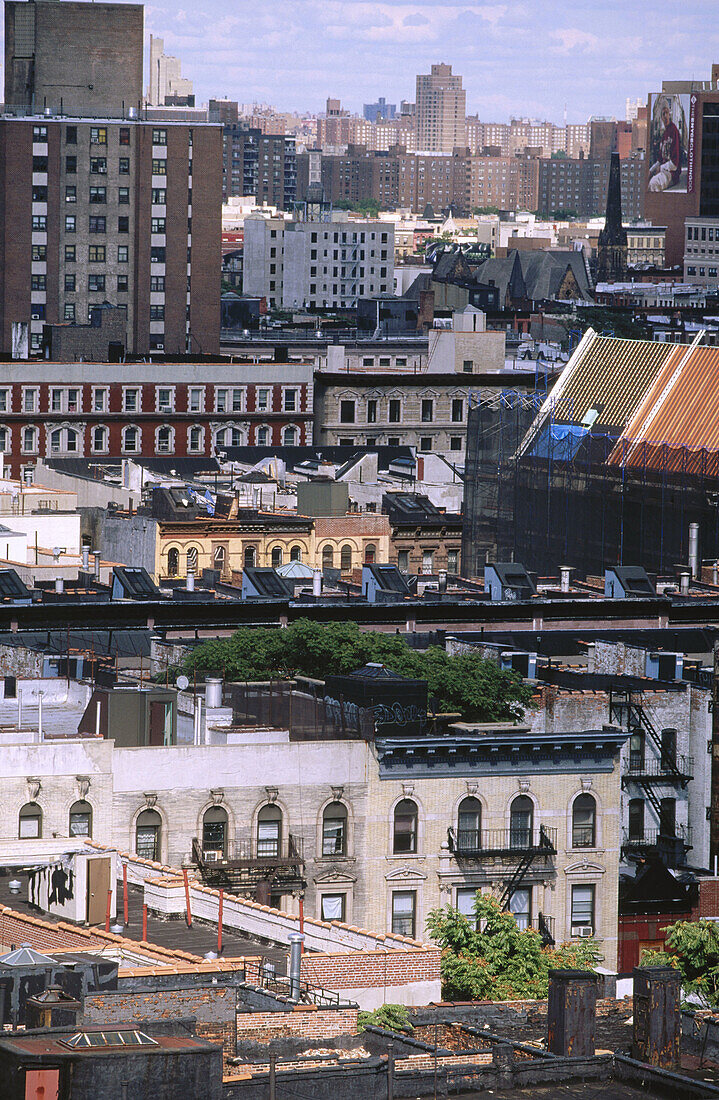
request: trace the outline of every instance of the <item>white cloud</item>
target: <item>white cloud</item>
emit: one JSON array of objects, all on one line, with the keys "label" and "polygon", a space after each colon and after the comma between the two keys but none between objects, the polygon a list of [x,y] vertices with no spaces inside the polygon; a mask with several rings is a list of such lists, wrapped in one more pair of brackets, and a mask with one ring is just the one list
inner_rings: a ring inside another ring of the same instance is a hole
[{"label": "white cloud", "polygon": [[[576,28],[562,28],[550,32],[550,37],[559,44],[554,48],[556,52],[569,54],[579,51],[596,52],[602,44],[602,40],[595,34]],[[603,46],[606,48],[606,41]]]}]

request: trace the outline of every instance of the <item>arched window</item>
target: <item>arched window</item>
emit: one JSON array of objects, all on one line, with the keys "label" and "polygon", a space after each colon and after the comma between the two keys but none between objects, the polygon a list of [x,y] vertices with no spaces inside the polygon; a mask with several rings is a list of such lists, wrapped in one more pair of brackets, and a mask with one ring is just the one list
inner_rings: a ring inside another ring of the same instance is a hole
[{"label": "arched window", "polygon": [[302,561],[302,551],[300,545],[293,545],[290,550],[290,561]]},{"label": "arched window", "polygon": [[198,562],[198,551],[196,547],[190,547],[186,553],[186,569],[188,573],[196,573]]},{"label": "arched window", "polygon": [[368,544],[365,548],[364,559],[365,564],[374,564],[376,559],[376,548],[374,544]]},{"label": "arched window", "polygon": [[72,837],[78,836],[91,838],[92,834],[92,807],[86,800],[79,800],[72,805],[69,812],[69,836]]},{"label": "arched window", "polygon": [[42,835],[42,811],[39,805],[35,802],[31,802],[26,804],[20,809],[19,814],[18,837],[21,839],[39,839]]},{"label": "arched window", "polygon": [[282,547],[273,547],[271,553],[271,564],[273,568],[279,568],[282,564]]},{"label": "arched window", "polygon": [[590,794],[584,793],[575,799],[572,810],[572,848],[595,848],[596,819],[596,803],[594,797]]},{"label": "arched window", "polygon": [[66,446],[66,450],[70,453],[77,453],[78,449],[78,433],[72,429],[67,429]]},{"label": "arched window", "polygon": [[160,454],[167,454],[171,452],[172,432],[171,428],[167,426],[163,426],[158,429],[157,434],[157,452]]},{"label": "arched window", "polygon": [[159,862],[161,847],[161,833],[162,821],[158,812],[151,809],[146,809],[139,814],[136,823],[135,851],[139,857]]},{"label": "arched window", "polygon": [[261,808],[258,815],[257,824],[257,857],[276,857],[281,854],[282,814],[280,808],[274,804],[270,804]]},{"label": "arched window", "polygon": [[481,847],[481,804],[476,797],[466,797],[460,804],[458,811],[458,823],[457,846],[459,850],[465,850],[478,851]]},{"label": "arched window", "polygon": [[283,428],[283,446],[295,446],[297,443],[297,429],[291,426]]},{"label": "arched window", "polygon": [[342,572],[345,573],[351,571],[352,567],[352,548],[349,544],[345,544],[341,547],[340,562],[340,567]]},{"label": "arched window", "polygon": [[256,554],[255,547],[251,546],[247,546],[244,550],[244,567],[254,567],[256,558]]},{"label": "arched window", "polygon": [[225,570],[226,562],[226,547],[222,545],[214,547],[213,556],[214,569],[218,571],[222,574]]},{"label": "arched window", "polygon": [[97,452],[103,452],[106,448],[106,429],[102,426],[93,428],[93,450]]},{"label": "arched window", "polygon": [[227,852],[228,816],[226,810],[221,806],[213,806],[208,808],[203,816],[203,825],[202,846],[203,852],[221,852],[224,858]]},{"label": "arched window", "polygon": [[242,432],[237,428],[233,427],[230,431],[230,444],[234,447],[243,445]]},{"label": "arched window", "polygon": [[345,855],[347,850],[347,808],[340,802],[334,801],[325,808],[323,815],[323,825],[322,856]]},{"label": "arched window", "polygon": [[397,854],[412,853],[417,852],[417,834],[418,812],[416,803],[410,799],[403,799],[396,805],[394,813],[393,846],[393,852]]},{"label": "arched window", "polygon": [[323,571],[333,567],[334,556],[333,547],[329,544],[324,546],[322,553],[322,567]]},{"label": "arched window", "polygon": [[168,575],[171,577],[176,577],[179,572],[179,550],[173,546],[168,552]]},{"label": "arched window", "polygon": [[512,801],[510,815],[510,848],[529,848],[532,842],[533,822],[533,804],[531,799],[526,796],[520,795]]},{"label": "arched window", "polygon": [[256,434],[256,444],[259,446],[267,446],[269,443],[269,429],[263,426],[258,428]]},{"label": "arched window", "polygon": [[60,428],[55,430],[50,433],[50,447],[51,453],[59,453],[62,449],[62,432]]},{"label": "arched window", "polygon": [[628,837],[630,841],[643,841],[644,837],[644,798],[634,798],[629,801],[628,814]]}]

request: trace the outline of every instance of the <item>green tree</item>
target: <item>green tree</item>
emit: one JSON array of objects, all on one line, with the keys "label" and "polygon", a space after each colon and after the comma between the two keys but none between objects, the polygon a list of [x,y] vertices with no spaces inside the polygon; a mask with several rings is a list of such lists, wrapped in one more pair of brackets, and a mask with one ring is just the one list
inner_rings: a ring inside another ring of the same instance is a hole
[{"label": "green tree", "polygon": [[519,721],[532,701],[532,690],[513,670],[503,670],[493,661],[472,653],[450,656],[440,647],[431,647],[424,653],[411,649],[400,635],[360,630],[356,623],[348,621],[327,624],[301,619],[282,630],[254,627],[240,627],[230,638],[207,641],[190,651],[184,661],[184,671],[191,676],[220,671],[227,680],[263,680],[271,678],[290,678],[297,674],[320,678],[330,675],[346,675],[370,662],[383,663],[401,676],[427,680],[429,697],[439,711],[460,713],[464,718],[480,721]]},{"label": "green tree", "polygon": [[567,155],[565,151],[561,150],[555,150],[551,155],[551,159],[567,159]]},{"label": "green tree", "polygon": [[682,973],[682,985],[685,992],[696,994],[708,1008],[719,1009],[719,927],[713,920],[678,921],[667,929],[666,943],[669,952],[643,951],[639,965],[671,965]]},{"label": "green tree", "polygon": [[575,219],[579,216],[576,210],[563,208],[559,208],[551,212],[551,216],[553,220],[563,221]]},{"label": "green tree", "polygon": [[553,968],[594,969],[600,955],[593,940],[557,948],[544,947],[539,932],[532,929],[520,930],[513,915],[500,909],[498,900],[494,897],[477,893],[474,905],[476,928],[461,914],[450,906],[434,909],[428,914],[427,925],[431,938],[442,947],[441,973],[443,998],[450,1000],[541,998],[547,995],[549,970]]},{"label": "green tree", "polygon": [[485,215],[500,214],[500,209],[495,206],[480,206],[476,207],[472,210],[473,215]]},{"label": "green tree", "polygon": [[371,1011],[359,1011],[358,1016],[358,1031],[364,1031],[366,1027],[371,1025],[393,1031],[401,1031],[411,1033],[414,1029],[409,1019],[409,1013],[407,1007],[401,1004],[387,1003]]}]

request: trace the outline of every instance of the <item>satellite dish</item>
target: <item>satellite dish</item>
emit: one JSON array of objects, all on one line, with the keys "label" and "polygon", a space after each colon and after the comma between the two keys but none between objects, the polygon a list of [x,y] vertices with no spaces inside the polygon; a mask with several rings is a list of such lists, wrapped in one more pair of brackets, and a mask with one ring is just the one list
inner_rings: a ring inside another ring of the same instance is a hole
[{"label": "satellite dish", "polygon": [[189,685],[189,681],[188,677],[183,674],[177,677],[176,684],[177,688],[181,691],[183,691],[187,689]]}]

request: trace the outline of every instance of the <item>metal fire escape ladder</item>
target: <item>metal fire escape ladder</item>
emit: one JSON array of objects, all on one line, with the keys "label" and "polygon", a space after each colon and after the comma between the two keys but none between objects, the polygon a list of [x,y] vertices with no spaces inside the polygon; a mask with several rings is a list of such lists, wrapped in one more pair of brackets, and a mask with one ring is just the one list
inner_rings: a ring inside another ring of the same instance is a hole
[{"label": "metal fire escape ladder", "polygon": [[500,909],[507,911],[512,894],[519,888],[535,859],[554,853],[555,849],[551,840],[545,831],[543,826],[539,828],[539,843],[531,846],[526,849],[506,885],[500,898]]},{"label": "metal fire escape ladder", "polygon": [[622,726],[626,720],[626,728],[631,732],[636,729],[643,730],[658,751],[664,775],[671,775],[680,782],[682,786],[686,786],[687,778],[680,770],[675,760],[665,750],[662,745],[661,736],[649,718],[642,703],[634,700],[631,692],[614,692],[610,690],[609,708],[610,712],[610,722],[617,720]]}]

